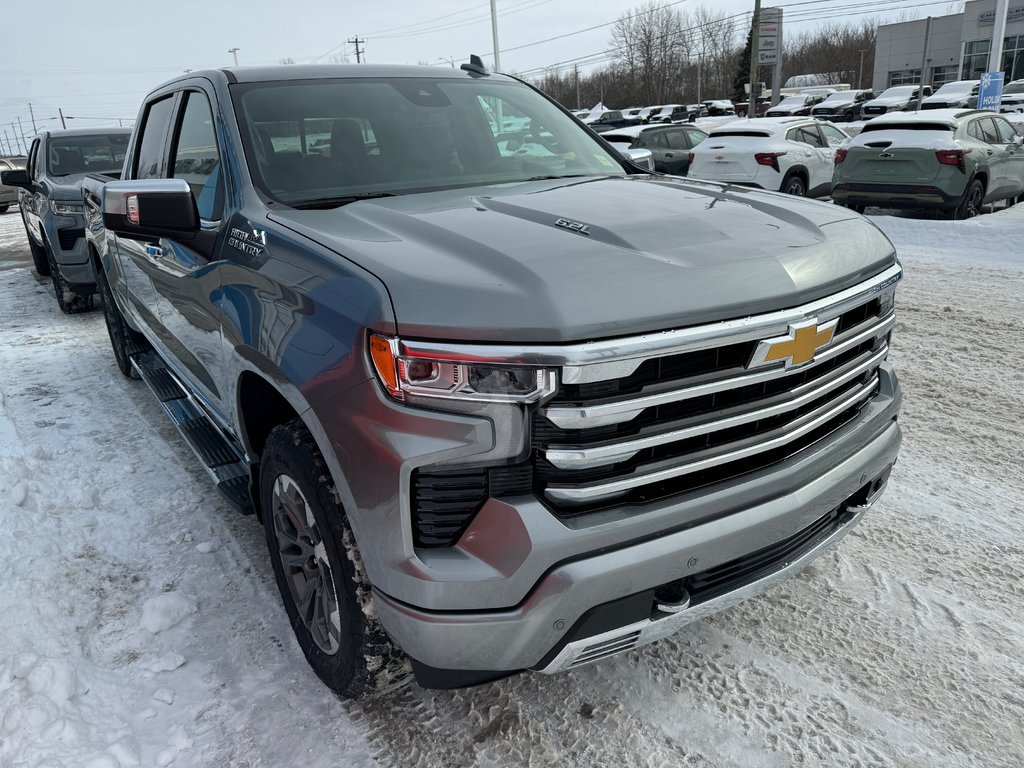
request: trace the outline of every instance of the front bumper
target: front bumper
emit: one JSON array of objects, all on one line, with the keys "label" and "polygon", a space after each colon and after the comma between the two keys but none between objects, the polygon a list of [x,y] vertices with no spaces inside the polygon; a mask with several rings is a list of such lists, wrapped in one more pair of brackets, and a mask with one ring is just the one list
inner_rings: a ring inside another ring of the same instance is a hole
[{"label": "front bumper", "polygon": [[831,195],[833,202],[844,205],[859,205],[908,210],[931,209],[951,210],[957,207],[961,201],[962,193],[952,195],[937,187],[926,185],[905,185],[840,182],[844,187],[834,186]]},{"label": "front bumper", "polygon": [[58,265],[62,276],[73,290],[78,289],[91,293],[95,285],[95,271],[89,255],[88,245],[85,236],[85,220],[83,215],[59,215],[48,213],[43,220],[43,226],[49,246]]},{"label": "front bumper", "polygon": [[[672,504],[674,513],[702,521],[690,526],[660,531],[585,553],[572,555],[549,568],[516,606],[494,610],[431,610],[398,600],[380,589],[374,591],[375,603],[382,625],[414,660],[436,672],[447,670],[475,670],[499,673],[536,668],[556,672],[592,658],[588,647],[601,643],[606,632],[615,650],[619,637],[639,633],[623,650],[664,637],[683,624],[738,602],[788,577],[836,544],[856,523],[863,512],[850,506],[867,507],[877,496],[861,500],[867,486],[886,476],[897,456],[902,434],[895,420],[902,396],[890,367],[884,365],[880,391],[855,420],[805,452],[744,479]],[[653,621],[650,617],[627,616],[620,626],[604,627],[598,636],[579,636],[579,623],[589,612],[612,601],[623,600],[744,557],[804,531],[831,510],[839,510],[840,524],[799,558],[694,608],[687,608]]]}]

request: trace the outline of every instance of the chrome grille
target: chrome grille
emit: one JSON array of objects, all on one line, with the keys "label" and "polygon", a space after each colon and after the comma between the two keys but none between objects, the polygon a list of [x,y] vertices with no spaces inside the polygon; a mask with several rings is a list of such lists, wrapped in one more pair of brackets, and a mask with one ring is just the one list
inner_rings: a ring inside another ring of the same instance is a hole
[{"label": "chrome grille", "polygon": [[605,507],[647,503],[755,471],[800,452],[853,419],[878,390],[878,368],[888,354],[888,337],[894,323],[890,300],[883,303],[878,285],[851,301],[848,295],[831,307],[817,303],[814,308],[818,323],[839,318],[835,338],[810,363],[797,367],[769,366],[750,369],[746,367],[758,342],[746,328],[691,349],[606,367],[611,377],[576,367],[557,393],[534,417],[533,429],[535,493],[560,515],[575,515]]}]

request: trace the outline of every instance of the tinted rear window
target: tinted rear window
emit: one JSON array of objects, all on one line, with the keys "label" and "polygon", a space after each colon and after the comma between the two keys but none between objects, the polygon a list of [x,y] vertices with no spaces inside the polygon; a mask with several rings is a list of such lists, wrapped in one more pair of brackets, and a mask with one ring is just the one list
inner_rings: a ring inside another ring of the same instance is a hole
[{"label": "tinted rear window", "polygon": [[720,131],[713,131],[709,136],[713,138],[730,137],[747,137],[764,138],[772,135],[770,132],[750,130],[724,130]]},{"label": "tinted rear window", "polygon": [[878,131],[895,131],[904,130],[927,131],[940,131],[951,132],[955,129],[947,124],[939,123],[915,122],[917,123],[883,123],[881,124],[876,121],[872,121],[863,128],[861,133],[866,133]]}]

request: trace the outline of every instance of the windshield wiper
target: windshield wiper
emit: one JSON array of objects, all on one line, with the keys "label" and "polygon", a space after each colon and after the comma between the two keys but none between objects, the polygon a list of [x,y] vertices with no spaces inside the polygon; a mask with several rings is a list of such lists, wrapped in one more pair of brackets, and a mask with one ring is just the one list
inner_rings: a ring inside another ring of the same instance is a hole
[{"label": "windshield wiper", "polygon": [[327,209],[339,207],[358,201],[395,196],[394,193],[386,192],[373,192],[371,193],[356,193],[332,197],[316,198],[295,203],[291,203],[291,207],[301,210],[323,209]]}]

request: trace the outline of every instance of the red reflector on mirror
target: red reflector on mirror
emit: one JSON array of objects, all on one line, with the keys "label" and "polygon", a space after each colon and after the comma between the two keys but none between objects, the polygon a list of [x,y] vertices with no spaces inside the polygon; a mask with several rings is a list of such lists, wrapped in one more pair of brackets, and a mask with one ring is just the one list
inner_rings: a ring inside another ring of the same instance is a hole
[{"label": "red reflector on mirror", "polygon": [[126,200],[126,209],[127,219],[131,224],[138,225],[140,224],[138,197],[137,195],[129,195]]}]

